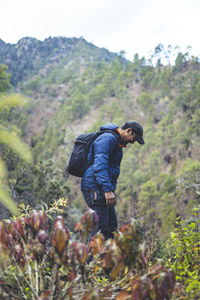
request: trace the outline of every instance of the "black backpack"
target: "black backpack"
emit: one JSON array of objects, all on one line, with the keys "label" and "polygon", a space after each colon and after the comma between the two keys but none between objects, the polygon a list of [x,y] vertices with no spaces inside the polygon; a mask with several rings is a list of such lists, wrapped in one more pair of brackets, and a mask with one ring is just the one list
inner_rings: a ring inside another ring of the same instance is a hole
[{"label": "black backpack", "polygon": [[69,174],[74,175],[72,176],[82,177],[86,169],[90,166],[88,163],[87,159],[89,151],[91,145],[95,140],[98,136],[106,132],[110,132],[118,138],[119,138],[119,136],[117,132],[113,130],[104,130],[93,133],[87,133],[79,135],[76,139],[74,143],[74,145],[69,162],[67,166],[66,171],[67,176],[68,178]]}]

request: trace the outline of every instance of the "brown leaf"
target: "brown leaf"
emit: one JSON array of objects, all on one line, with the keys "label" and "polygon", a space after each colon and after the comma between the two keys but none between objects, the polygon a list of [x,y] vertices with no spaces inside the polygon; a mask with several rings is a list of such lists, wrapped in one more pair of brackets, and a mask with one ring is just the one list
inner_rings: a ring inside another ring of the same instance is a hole
[{"label": "brown leaf", "polygon": [[68,291],[68,295],[70,300],[73,300],[73,292],[72,285],[70,285],[70,286],[67,291]]},{"label": "brown leaf", "polygon": [[88,253],[88,249],[86,245],[80,242],[74,242],[70,245],[69,250],[69,256],[71,259],[75,259],[80,262],[83,263],[85,263],[87,258]]},{"label": "brown leaf", "polygon": [[92,255],[95,255],[99,253],[103,250],[104,246],[105,239],[103,235],[104,234],[99,233],[93,237],[90,242],[89,246],[89,250],[91,250]]},{"label": "brown leaf", "polygon": [[40,230],[38,233],[37,237],[40,242],[40,243],[44,245],[48,237],[47,233],[43,230]]},{"label": "brown leaf", "polygon": [[76,277],[76,275],[74,271],[71,271],[69,275],[67,277],[68,281],[70,281],[70,282],[74,280]]},{"label": "brown leaf", "polygon": [[126,291],[122,291],[117,295],[115,300],[126,300],[131,299],[131,295]]},{"label": "brown leaf", "polygon": [[123,272],[124,268],[124,261],[121,261],[117,263],[114,267],[111,273],[110,272],[110,277],[112,280],[116,279],[117,275],[118,276]]},{"label": "brown leaf", "polygon": [[4,282],[1,278],[0,280],[0,285],[6,285],[5,280]]},{"label": "brown leaf", "polygon": [[67,233],[66,232],[65,228],[57,228],[52,234],[51,240],[52,244],[56,249],[59,253],[60,254],[62,254],[64,251],[67,245],[67,244],[69,237]]},{"label": "brown leaf", "polygon": [[44,292],[41,296],[36,298],[36,300],[49,300],[49,299],[51,292],[48,290]]}]

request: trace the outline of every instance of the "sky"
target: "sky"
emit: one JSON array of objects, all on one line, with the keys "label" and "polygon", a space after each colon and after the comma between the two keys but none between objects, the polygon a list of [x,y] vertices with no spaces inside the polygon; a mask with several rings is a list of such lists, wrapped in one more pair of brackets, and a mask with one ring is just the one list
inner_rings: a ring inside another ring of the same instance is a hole
[{"label": "sky", "polygon": [[0,39],[7,43],[16,43],[20,39],[28,36],[43,40],[49,37],[61,36],[68,37],[82,37],[88,41],[99,47],[104,47],[110,51],[118,53],[123,50],[127,59],[133,60],[134,54],[138,53],[140,57],[149,58],[154,51],[155,47],[160,43],[166,47],[170,45],[173,47],[180,46],[181,52],[186,52],[187,46],[192,46],[191,54],[200,56],[200,41],[199,37],[200,21],[200,0],[97,0],[0,0]]}]

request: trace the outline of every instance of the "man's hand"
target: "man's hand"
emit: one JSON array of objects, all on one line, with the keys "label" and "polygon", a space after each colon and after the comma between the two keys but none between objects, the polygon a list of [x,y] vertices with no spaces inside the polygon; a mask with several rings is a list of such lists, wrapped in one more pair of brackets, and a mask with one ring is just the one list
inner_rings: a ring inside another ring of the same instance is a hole
[{"label": "man's hand", "polygon": [[116,199],[114,194],[111,190],[111,192],[106,192],[105,195],[106,201],[106,205],[107,205],[111,206],[116,204]]}]

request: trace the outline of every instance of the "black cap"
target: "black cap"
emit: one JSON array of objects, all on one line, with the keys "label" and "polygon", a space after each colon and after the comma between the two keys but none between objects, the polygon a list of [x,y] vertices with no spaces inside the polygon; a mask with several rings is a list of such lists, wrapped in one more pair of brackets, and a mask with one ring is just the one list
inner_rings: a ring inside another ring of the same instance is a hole
[{"label": "black cap", "polygon": [[134,133],[136,134],[137,140],[139,144],[145,144],[143,137],[143,128],[141,124],[135,121],[130,121],[125,124],[126,128],[131,128]]}]

